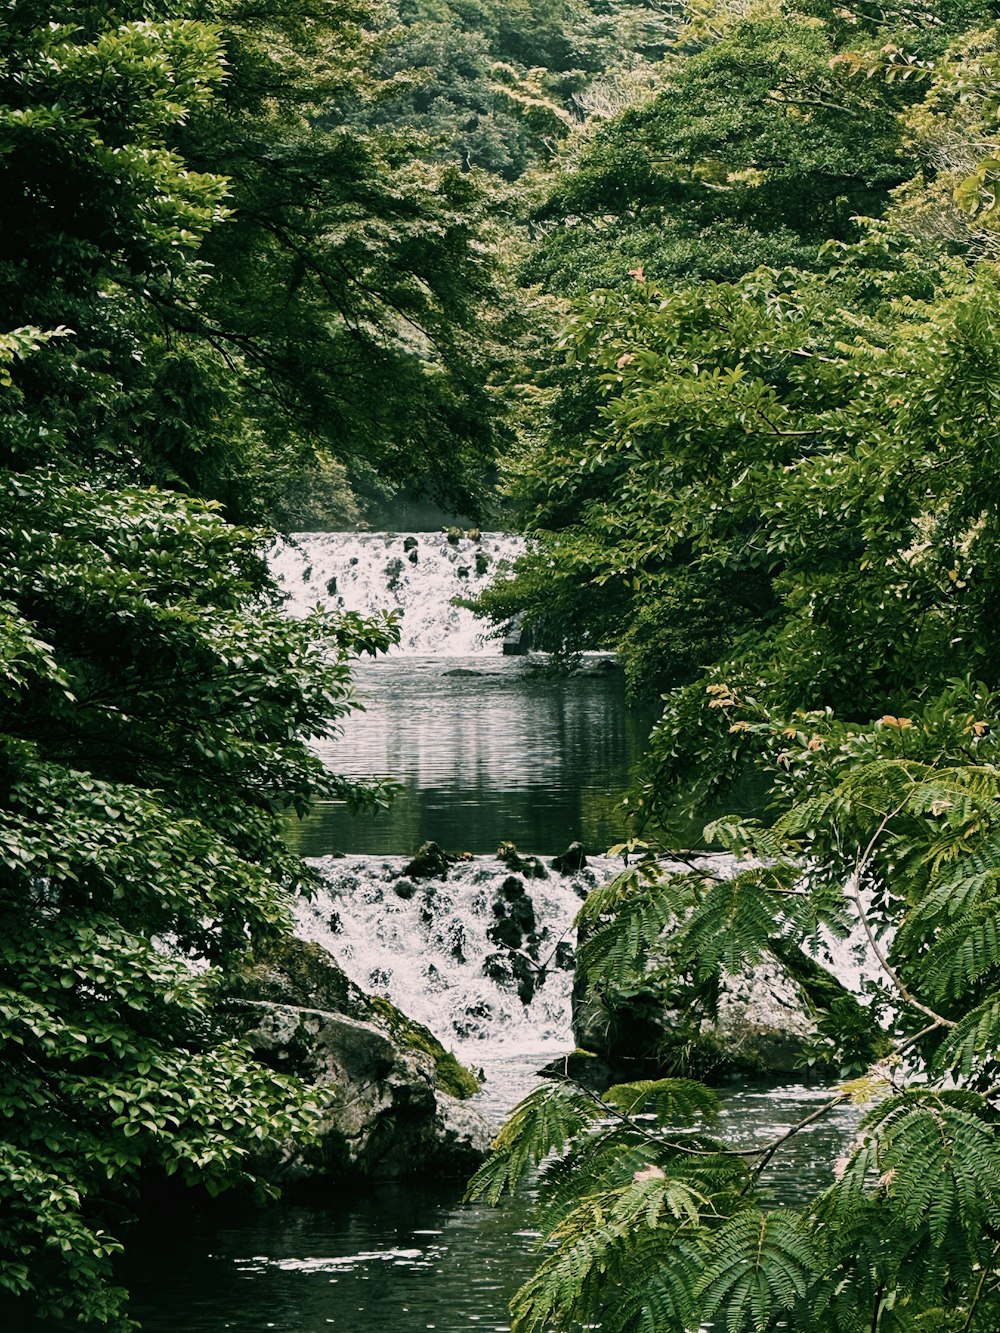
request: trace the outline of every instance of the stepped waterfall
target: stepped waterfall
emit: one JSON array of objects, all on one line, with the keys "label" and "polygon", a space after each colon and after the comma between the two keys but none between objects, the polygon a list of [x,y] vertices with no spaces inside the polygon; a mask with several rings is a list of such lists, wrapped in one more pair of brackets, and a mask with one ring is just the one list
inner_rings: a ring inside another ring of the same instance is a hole
[{"label": "stepped waterfall", "polygon": [[[296,907],[298,935],[326,949],[361,990],[391,1002],[430,1030],[468,1066],[485,1075],[482,1093],[466,1103],[493,1125],[538,1081],[538,1070],[574,1046],[570,1017],[575,915],[584,896],[620,866],[601,852],[622,836],[617,807],[649,729],[650,715],[630,713],[619,674],[595,659],[569,680],[536,671],[530,658],[503,656],[500,641],[451,599],[478,591],[519,550],[518,540],[497,534],[299,534],[274,553],[274,567],[294,616],[320,605],[364,613],[390,609],[401,617],[401,644],[387,657],[358,663],[353,675],[365,711],[350,715],[340,738],[319,748],[324,763],[353,776],[390,774],[405,784],[392,810],[367,820],[332,806],[318,809],[290,833],[320,875],[320,890]],[[538,1262],[529,1198],[517,1196],[498,1210],[459,1202],[460,1182],[433,1181],[378,1184],[359,1196],[334,1186],[315,1207],[292,1203],[220,1222],[209,1220],[148,1246],[145,1267],[130,1278],[147,1333],[223,1333],[228,1330],[318,1333],[331,1327],[349,1333],[509,1333],[508,1301]],[[778,1088],[736,1088],[724,1094],[723,1131],[742,1145],[780,1134],[822,1102],[827,1092],[794,1084]],[[795,1138],[785,1171],[772,1173],[775,1198],[793,1205],[805,1181],[815,1184],[854,1128],[855,1112],[845,1107]],[[450,854],[435,876],[415,874],[414,853],[431,838]],[[586,844],[587,866],[563,875],[551,862],[575,839]],[[364,1084],[351,1083],[350,1098],[370,1096]],[[414,1111],[405,1094],[402,1121]]]},{"label": "stepped waterfall", "polygon": [[454,533],[360,533],[296,534],[277,549],[271,565],[288,599],[288,613],[301,616],[317,606],[367,614],[389,610],[400,618],[401,638],[393,653],[453,656],[499,653],[497,637],[470,611],[452,604],[453,598],[474,596],[523,550],[523,539],[495,532],[458,535]]},{"label": "stepped waterfall", "polygon": [[[576,875],[562,875],[545,864],[561,846],[530,846],[536,869],[526,878],[494,855],[500,840],[482,841],[450,866],[445,878],[414,881],[403,873],[415,845],[388,845],[385,854],[352,854],[350,824],[341,847],[312,859],[322,878],[323,890],[297,908],[297,933],[327,948],[354,982],[370,994],[383,996],[428,1028],[476,1069],[525,1066],[518,1080],[549,1056],[571,1048],[570,1000],[573,960],[573,919],[589,889],[612,873],[616,866],[605,856],[592,857]],[[409,755],[421,754],[412,785],[435,790],[445,768],[459,790],[477,786],[487,765],[503,766],[511,750],[524,782],[539,761],[512,711],[520,701],[521,664],[503,659],[500,640],[467,609],[453,605],[452,598],[476,594],[519,553],[522,540],[499,533],[364,533],[297,534],[277,551],[272,565],[294,616],[319,606],[368,614],[387,609],[399,616],[402,638],[387,660],[359,670],[361,688],[372,695],[354,728],[324,756],[361,776],[365,767],[352,738],[389,724],[379,697],[390,697],[399,727],[414,726],[426,710],[407,693],[414,665],[441,690],[438,707],[456,712],[460,735],[408,736]],[[504,1094],[492,1073],[487,1081],[489,1097],[502,1112],[518,1090]],[[470,679],[455,675],[460,658]],[[564,847],[575,829],[562,832]]]}]

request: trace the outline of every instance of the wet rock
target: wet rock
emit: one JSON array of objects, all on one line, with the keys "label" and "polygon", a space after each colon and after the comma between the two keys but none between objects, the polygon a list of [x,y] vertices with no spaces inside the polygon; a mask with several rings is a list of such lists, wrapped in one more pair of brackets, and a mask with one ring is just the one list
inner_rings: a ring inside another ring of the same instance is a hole
[{"label": "wet rock", "polygon": [[515,623],[502,640],[502,654],[506,656],[511,655],[517,656],[526,655],[530,652],[532,643],[530,630]]},{"label": "wet rock", "polygon": [[417,565],[419,561],[419,554],[417,550],[413,549],[408,553],[407,558],[412,565]]},{"label": "wet rock", "polygon": [[456,573],[458,578],[468,580],[471,571],[469,566],[461,566],[457,568]]},{"label": "wet rock", "polygon": [[317,945],[288,940],[267,959],[230,980],[223,1003],[233,1032],[248,1039],[258,1059],[275,1069],[296,1074],[316,1087],[324,1107],[317,1146],[289,1143],[279,1159],[261,1164],[268,1177],[299,1187],[353,1177],[385,1179],[427,1174],[465,1176],[484,1158],[491,1133],[484,1120],[457,1098],[476,1091],[476,1078],[449,1055],[428,1030],[410,1020],[386,1000],[368,996],[350,982],[330,955]]},{"label": "wet rock", "polygon": [[496,853],[497,859],[511,870],[528,878],[547,879],[549,874],[537,856],[522,857],[514,843],[506,841],[500,844]]},{"label": "wet rock", "polygon": [[586,867],[587,863],[584,848],[579,842],[574,841],[563,853],[555,857],[550,863],[551,867],[559,873],[566,875],[575,874]]},{"label": "wet rock", "polygon": [[386,565],[384,571],[387,577],[386,590],[391,593],[395,593],[399,590],[401,577],[403,569],[403,561],[399,558],[395,558]]},{"label": "wet rock", "polygon": [[327,593],[331,596],[335,596],[338,592],[337,578],[334,576],[329,579],[325,585]]},{"label": "wet rock", "polygon": [[493,923],[487,930],[487,937],[491,942],[503,945],[512,950],[520,949],[524,935],[516,923],[505,917]]},{"label": "wet rock", "polygon": [[463,536],[462,528],[456,527],[449,527],[446,531],[446,539],[449,545],[457,547]]},{"label": "wet rock", "polygon": [[492,673],[484,672],[467,668],[454,668],[442,672],[442,676],[447,677],[481,677]]},{"label": "wet rock", "polygon": [[[735,1076],[802,1075],[802,1065],[816,1038],[816,1009],[829,1003],[832,994],[842,1002],[856,1006],[857,1001],[838,980],[792,945],[786,958],[765,960],[746,972],[733,974],[726,972],[695,987],[682,978],[664,978],[655,984],[633,983],[628,994],[610,996],[578,981],[573,998],[573,1025],[577,1043],[613,1067],[618,1080],[682,1073],[713,1083]],[[678,993],[684,993],[684,1010],[677,1003]]]},{"label": "wet rock", "polygon": [[553,952],[552,966],[560,970],[571,971],[575,968],[575,952],[572,946],[566,941],[560,941]]},{"label": "wet rock", "polygon": [[414,857],[403,869],[403,875],[413,878],[443,878],[447,876],[449,866],[461,860],[469,860],[469,853],[450,853],[443,851],[436,842],[429,841],[422,844]]},{"label": "wet rock", "polygon": [[419,545],[418,537],[410,535],[403,540],[403,550],[406,552],[410,552],[416,550]]},{"label": "wet rock", "polygon": [[491,562],[489,556],[481,552],[477,552],[475,558],[475,568],[478,576],[483,576],[488,572]]}]

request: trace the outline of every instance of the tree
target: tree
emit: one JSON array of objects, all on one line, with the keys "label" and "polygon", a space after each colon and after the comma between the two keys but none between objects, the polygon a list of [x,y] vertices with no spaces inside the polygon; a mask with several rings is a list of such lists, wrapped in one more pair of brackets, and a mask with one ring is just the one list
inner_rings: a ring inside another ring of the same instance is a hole
[{"label": "tree", "polygon": [[[754,4],[710,34],[689,23],[662,67],[655,92],[584,136],[533,217],[542,235],[525,262],[525,277],[566,295],[627,283],[627,269],[642,266],[654,281],[737,278],[759,265],[814,267],[818,248],[825,240],[857,238],[857,216],[881,216],[892,190],[912,176],[915,159],[900,122],[900,111],[920,96],[919,84],[852,77],[849,52],[868,49],[874,25],[843,7]],[[877,24],[880,42],[904,36],[922,52],[929,46],[925,33],[914,39],[906,14],[891,14]]]},{"label": "tree", "polygon": [[146,5],[139,19],[98,6],[65,11],[24,2],[10,7],[0,38],[0,163],[6,204],[0,246],[0,288],[13,325],[0,335],[0,863],[0,1301],[21,1320],[37,1313],[50,1326],[130,1327],[111,1269],[123,1226],[141,1189],[169,1178],[214,1192],[241,1183],[267,1192],[254,1164],[291,1134],[306,1134],[315,1108],[301,1085],[257,1066],[244,1045],[230,1040],[211,1003],[221,975],[287,929],[289,896],[308,887],[308,876],[284,844],[282,817],[320,795],[377,804],[384,793],[328,774],[308,746],[351,707],[348,656],[389,646],[392,623],[345,617],[287,621],[266,569],[269,533],[233,526],[221,516],[259,508],[263,418],[245,395],[249,363],[182,322],[217,279],[204,260],[205,237],[226,223],[228,180],[217,170],[195,171],[179,149],[183,127],[210,107],[225,77],[219,30],[195,7]]},{"label": "tree", "polygon": [[589,930],[579,964],[589,979],[619,978],[628,959],[696,981],[719,967],[752,966],[785,942],[821,944],[822,932],[864,931],[880,966],[869,998],[873,1025],[882,1024],[885,1053],[869,1073],[836,1089],[823,1113],[850,1099],[866,1106],[857,1135],[831,1169],[829,1185],[794,1208],[774,1208],[768,1198],[768,1172],[787,1140],[816,1119],[816,1113],[771,1143],[737,1150],[713,1126],[718,1104],[711,1090],[677,1076],[615,1086],[600,1096],[562,1081],[534,1093],[512,1114],[471,1193],[495,1200],[533,1165],[542,1165],[539,1190],[546,1257],[513,1302],[515,1333],[570,1328],[594,1321],[615,1333],[694,1331],[713,1318],[735,1331],[806,1327],[821,1333],[932,1329],[988,1333],[1000,1317],[1000,1240],[996,1226],[1000,1157],[996,1138],[998,1054],[997,835],[996,694],[966,681],[909,719],[886,716],[873,726],[851,726],[822,711],[778,720],[741,696],[716,694],[733,725],[753,730],[769,759],[783,811],[772,825],[724,819],[711,831],[743,860],[731,878],[699,870],[666,878],[649,863],[593,893],[580,913]]},{"label": "tree", "polygon": [[[706,1016],[716,975],[855,931],[866,939],[879,974],[865,996],[881,1060],[833,1093],[826,1111],[852,1098],[866,1106],[857,1137],[831,1167],[829,1186],[792,1209],[771,1206],[767,1176],[786,1139],[737,1151],[711,1124],[717,1108],[710,1090],[673,1075],[595,1092],[557,1081],[515,1110],[471,1191],[494,1200],[536,1166],[545,1258],[513,1303],[516,1333],[594,1325],[621,1333],[694,1331],[711,1319],[735,1333],[790,1327],[829,1333],[928,1329],[988,1333],[1000,1321],[997,966],[997,713],[995,415],[998,298],[994,268],[967,265],[972,230],[917,225],[941,217],[948,184],[988,236],[994,164],[966,159],[921,195],[915,183],[892,225],[865,224],[860,243],[828,242],[813,272],[764,267],[730,282],[655,284],[636,265],[631,290],[592,292],[565,338],[582,370],[561,392],[579,414],[519,458],[517,478],[536,546],[511,579],[483,602],[499,617],[520,609],[552,647],[594,643],[621,649],[634,686],[668,690],[633,807],[639,865],[587,899],[578,965],[589,986],[667,985],[683,1025]],[[892,50],[843,63],[882,74],[927,73],[927,100],[905,115],[931,145],[956,123],[989,123],[990,35],[971,34],[932,70]],[[735,873],[663,873],[654,853],[687,846],[702,836],[737,857]],[[854,1063],[859,1026],[831,1007],[819,1027],[829,1058]],[[756,818],[724,814],[748,771],[758,779]]]}]

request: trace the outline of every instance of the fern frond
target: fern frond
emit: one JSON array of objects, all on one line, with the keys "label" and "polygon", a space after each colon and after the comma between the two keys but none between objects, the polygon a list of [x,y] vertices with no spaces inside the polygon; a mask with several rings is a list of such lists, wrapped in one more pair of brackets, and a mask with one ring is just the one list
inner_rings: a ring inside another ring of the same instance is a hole
[{"label": "fern frond", "polygon": [[677,1123],[692,1125],[698,1119],[715,1119],[720,1108],[719,1100],[715,1093],[696,1081],[682,1078],[667,1078],[656,1080],[645,1080],[614,1085],[603,1094],[603,1099],[628,1116],[637,1115],[650,1108],[661,1126]]},{"label": "fern frond", "polygon": [[[706,825],[704,835],[706,842],[715,844],[737,856],[758,858],[763,861],[775,862],[784,861],[796,855],[798,851],[797,843],[788,834],[793,830],[781,822],[772,826],[766,826],[756,819],[727,816]],[[806,802],[795,809],[797,814],[814,803]],[[829,805],[829,800],[823,797],[823,806]]]},{"label": "fern frond", "polygon": [[664,885],[665,878],[659,865],[644,863],[622,872],[606,883],[592,890],[584,901],[577,915],[575,924],[579,930],[597,924],[606,918],[615,916],[634,895],[646,896],[653,887]]},{"label": "fern frond", "polygon": [[[616,1292],[627,1274],[630,1282],[656,1277],[661,1285],[660,1305],[668,1311],[689,1313],[691,1306],[691,1266],[678,1262],[683,1256],[676,1242],[677,1234],[697,1221],[703,1201],[682,1182],[663,1178],[634,1180],[625,1187],[585,1198],[559,1225],[549,1238],[556,1247],[512,1300],[513,1333],[538,1333],[551,1328],[566,1329],[605,1305],[609,1292]],[[682,1332],[685,1322],[665,1322],[661,1333]],[[630,1325],[616,1322],[615,1326],[623,1333]]]},{"label": "fern frond", "polygon": [[755,867],[714,884],[675,934],[672,945],[679,958],[691,962],[700,976],[707,976],[720,967],[736,973],[746,965],[757,962],[767,951],[770,939],[781,932],[781,904],[768,893],[769,881],[767,868]]},{"label": "fern frond", "polygon": [[1000,967],[1000,920],[992,903],[961,918],[940,932],[933,947],[921,962],[921,979],[932,996],[949,999],[960,998]]},{"label": "fern frond", "polygon": [[955,1071],[967,1078],[979,1073],[984,1067],[996,1064],[1000,1059],[1000,994],[994,993],[964,1016],[960,1022],[950,1031],[936,1053],[932,1067],[939,1072]]},{"label": "fern frond", "polygon": [[672,895],[664,891],[661,884],[638,887],[620,902],[614,919],[603,923],[581,941],[577,951],[577,974],[593,981],[617,981],[641,971],[649,954],[657,949],[664,934],[676,921],[675,902]]},{"label": "fern frond", "polygon": [[467,1200],[481,1199],[495,1205],[505,1192],[512,1191],[524,1174],[552,1152],[558,1152],[602,1113],[591,1097],[562,1083],[547,1083],[536,1089],[516,1106],[493,1143],[494,1152],[473,1176],[466,1193]]},{"label": "fern frond", "polygon": [[940,1249],[957,1229],[978,1239],[1000,1207],[1000,1155],[993,1126],[986,1119],[988,1105],[985,1098],[967,1090],[910,1089],[888,1100],[864,1118],[863,1128],[873,1131],[879,1167],[878,1187],[885,1190],[895,1216],[909,1232],[927,1231],[932,1244]]},{"label": "fern frond", "polygon": [[791,1310],[804,1299],[821,1261],[807,1224],[800,1214],[788,1209],[765,1213],[755,1208],[745,1208],[730,1219],[710,1238],[710,1256],[698,1286],[706,1318],[724,1312],[728,1333],[737,1333],[749,1326],[759,1333],[765,1333],[777,1312]]}]

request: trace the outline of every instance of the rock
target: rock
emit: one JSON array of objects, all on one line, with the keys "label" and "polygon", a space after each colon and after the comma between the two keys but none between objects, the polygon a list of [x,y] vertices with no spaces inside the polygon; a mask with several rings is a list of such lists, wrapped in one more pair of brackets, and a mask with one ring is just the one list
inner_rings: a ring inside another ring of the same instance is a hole
[{"label": "rock", "polygon": [[816,1036],[815,1010],[834,999],[857,1006],[857,1000],[830,974],[790,944],[787,958],[766,960],[740,975],[722,971],[717,980],[701,983],[701,996],[696,996],[688,984],[683,1013],[669,991],[685,988],[685,981],[666,979],[661,985],[634,983],[627,995],[605,996],[578,982],[574,995],[574,1033],[578,1046],[594,1053],[615,1071],[615,1079],[653,1078],[681,1073],[712,1083],[734,1076],[793,1075],[801,1079],[803,1064]]},{"label": "rock", "polygon": [[416,550],[419,545],[418,537],[410,535],[403,540],[403,550],[406,552],[410,552]]},{"label": "rock", "polygon": [[502,655],[527,655],[531,648],[531,632],[516,622],[510,629],[502,641]]},{"label": "rock", "polygon": [[329,579],[326,584],[326,590],[328,595],[332,596],[336,595],[338,591],[337,578],[334,576]]},{"label": "rock", "polygon": [[421,845],[414,857],[403,870],[403,875],[413,878],[446,878],[450,865],[463,858],[458,854],[445,853],[436,842],[428,841]]},{"label": "rock", "polygon": [[584,848],[579,842],[574,841],[562,854],[554,858],[550,863],[551,867],[559,873],[566,875],[577,873],[586,867],[587,863]]},{"label": "rock", "polygon": [[462,529],[458,527],[449,527],[446,531],[446,539],[449,545],[453,546],[457,546],[463,537]]},{"label": "rock", "polygon": [[514,843],[506,841],[500,844],[496,854],[497,858],[511,870],[528,878],[547,879],[549,874],[537,856],[522,857]]},{"label": "rock", "polygon": [[229,981],[223,1002],[235,1033],[248,1039],[257,1057],[274,1069],[299,1075],[315,1087],[323,1107],[317,1145],[288,1144],[280,1160],[261,1164],[267,1175],[300,1188],[352,1177],[383,1179],[432,1174],[466,1176],[487,1153],[491,1131],[480,1115],[460,1102],[478,1089],[477,1079],[451,1056],[427,1029],[409,1019],[386,1000],[364,995],[320,946],[290,939],[268,957]]},{"label": "rock", "polygon": [[472,852],[444,852],[436,842],[421,842],[415,857],[403,869],[403,873],[417,880],[443,880],[448,873],[448,865],[455,865],[460,861],[472,861]]},{"label": "rock", "polygon": [[475,556],[475,567],[477,575],[482,576],[486,574],[490,566],[491,562],[489,556],[481,552],[477,552]]}]

